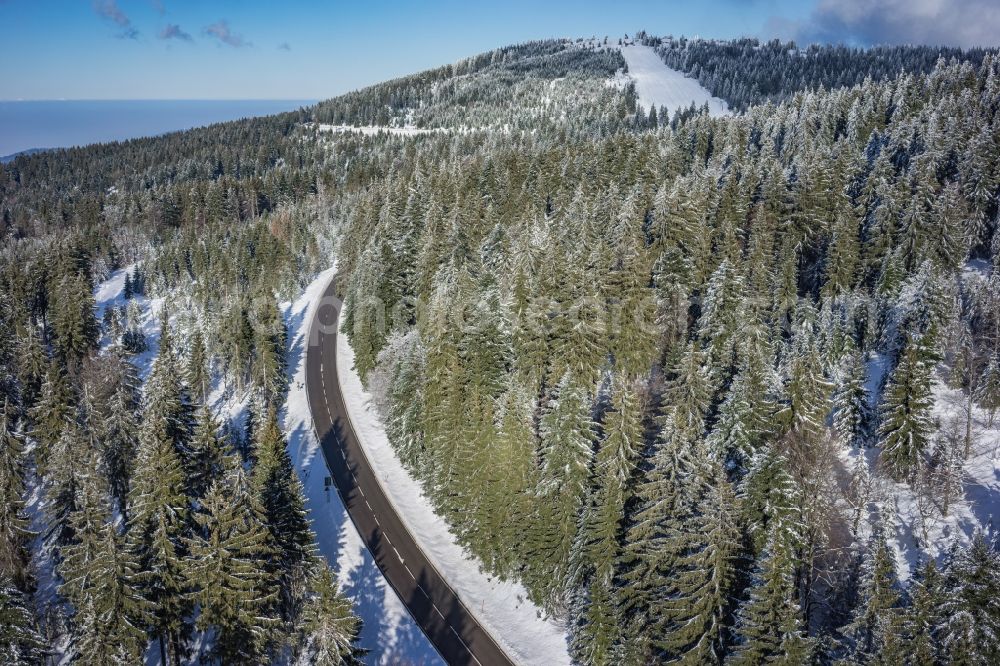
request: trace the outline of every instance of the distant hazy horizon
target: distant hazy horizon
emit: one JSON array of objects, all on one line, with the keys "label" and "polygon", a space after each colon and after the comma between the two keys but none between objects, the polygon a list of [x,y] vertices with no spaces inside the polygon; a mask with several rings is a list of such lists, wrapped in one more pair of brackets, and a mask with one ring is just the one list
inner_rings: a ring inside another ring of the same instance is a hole
[{"label": "distant hazy horizon", "polygon": [[248,100],[162,99],[139,99],[135,100],[46,100],[0,101],[0,157],[32,149],[64,148],[157,135],[240,118],[267,115],[293,110],[313,103],[317,100],[252,99]]}]

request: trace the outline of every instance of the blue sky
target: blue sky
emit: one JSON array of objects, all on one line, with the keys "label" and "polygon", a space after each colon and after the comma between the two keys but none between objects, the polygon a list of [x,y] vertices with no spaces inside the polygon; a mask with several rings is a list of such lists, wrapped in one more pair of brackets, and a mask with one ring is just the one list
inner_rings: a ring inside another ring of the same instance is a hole
[{"label": "blue sky", "polygon": [[345,2],[312,0],[261,2],[249,0],[0,0],[0,26],[6,57],[0,60],[0,99],[318,99],[515,42],[557,36],[618,36],[643,28],[652,33],[727,38],[746,35],[855,43],[916,41],[965,45],[997,42],[1000,22],[993,0],[730,0],[677,1],[507,0],[503,2],[383,0]]}]

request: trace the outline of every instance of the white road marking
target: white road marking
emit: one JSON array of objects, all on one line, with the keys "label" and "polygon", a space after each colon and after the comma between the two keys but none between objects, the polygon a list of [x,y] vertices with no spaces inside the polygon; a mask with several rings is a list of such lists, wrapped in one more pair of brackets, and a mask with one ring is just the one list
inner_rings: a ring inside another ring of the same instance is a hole
[{"label": "white road marking", "polygon": [[408,565],[404,564],[404,567],[407,572],[414,581],[416,580],[414,575],[410,569],[409,569]]},{"label": "white road marking", "polygon": [[453,626],[449,625],[449,627],[451,630],[476,662],[477,664],[481,664],[481,663],[465,642],[458,633]]}]

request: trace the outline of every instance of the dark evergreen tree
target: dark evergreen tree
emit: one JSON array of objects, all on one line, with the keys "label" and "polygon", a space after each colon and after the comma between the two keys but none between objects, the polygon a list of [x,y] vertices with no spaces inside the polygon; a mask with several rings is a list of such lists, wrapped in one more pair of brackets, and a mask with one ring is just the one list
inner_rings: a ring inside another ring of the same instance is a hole
[{"label": "dark evergreen tree", "polygon": [[140,384],[137,370],[123,353],[113,352],[104,363],[103,387],[106,393],[110,389],[110,394],[103,396],[90,425],[95,431],[101,451],[103,467],[106,473],[111,492],[123,517],[127,520],[127,499],[130,481],[134,468],[139,436]]},{"label": "dark evergreen tree", "polygon": [[208,355],[201,329],[199,328],[193,332],[187,364],[187,385],[191,387],[192,397],[197,402],[204,403],[207,399],[210,381],[208,366]]},{"label": "dark evergreen tree", "polygon": [[24,449],[21,437],[12,427],[9,403],[5,400],[0,409],[0,578],[7,586],[12,585],[22,592],[30,592],[32,585],[32,575],[30,569],[30,541],[35,536],[30,529],[30,520],[26,513],[25,496],[25,472]]},{"label": "dark evergreen tree", "polygon": [[834,395],[834,425],[838,436],[846,447],[862,447],[867,445],[872,421],[872,413],[867,386],[867,372],[861,355],[855,352],[849,355],[845,361]]},{"label": "dark evergreen tree", "polygon": [[291,462],[274,408],[270,408],[263,426],[258,430],[255,444],[256,462],[253,469],[252,484],[256,501],[261,508],[264,522],[270,533],[276,559],[273,565],[281,590],[281,607],[286,619],[292,619],[301,608],[309,572],[315,564],[315,541],[305,509],[301,484]]},{"label": "dark evergreen tree", "polygon": [[773,526],[771,536],[760,557],[751,587],[748,601],[741,607],[734,631],[741,639],[733,649],[732,658],[726,661],[735,664],[757,664],[777,662],[790,663],[808,663],[812,643],[805,635],[795,582],[795,556],[777,526]]},{"label": "dark evergreen tree", "polygon": [[641,405],[631,386],[617,385],[612,398],[612,410],[605,417],[605,437],[598,450],[594,472],[596,485],[592,501],[582,520],[579,576],[586,587],[586,596],[579,633],[573,648],[581,662],[596,664],[606,664],[615,661],[613,649],[618,640],[620,625],[617,610],[617,574],[623,536],[624,509],[631,496],[630,483],[638,454],[642,447]]},{"label": "dark evergreen tree", "polygon": [[993,663],[1000,659],[1000,647],[995,639],[1000,629],[1000,615],[997,611],[997,600],[1000,593],[1000,558],[982,532],[976,532],[969,547],[961,549],[951,557],[944,573],[942,601],[940,611],[943,622],[938,629],[938,635],[944,654],[955,663]]},{"label": "dark evergreen tree", "polygon": [[636,491],[636,509],[626,534],[621,565],[624,584],[620,591],[624,656],[628,662],[647,662],[665,658],[670,653],[661,641],[668,628],[668,601],[680,563],[686,552],[686,544],[675,536],[692,523],[701,498],[706,494],[710,467],[703,450],[697,443],[693,446],[674,425],[673,411],[668,411],[645,477]]},{"label": "dark evergreen tree", "polygon": [[6,579],[0,578],[0,661],[11,666],[31,666],[43,663],[49,652],[49,647],[44,637],[39,633],[36,621],[30,606],[30,601],[23,591]]},{"label": "dark evergreen tree", "polygon": [[361,621],[352,611],[351,604],[338,589],[335,578],[328,567],[322,565],[310,583],[310,591],[302,612],[302,629],[304,636],[304,646],[297,663],[321,666],[361,666],[365,651],[357,647],[356,642],[361,629]]},{"label": "dark evergreen tree", "polygon": [[110,520],[110,505],[106,486],[99,474],[92,470],[81,476],[79,508],[70,516],[75,540],[62,549],[63,558],[59,568],[64,582],[59,591],[72,603],[74,610],[74,645],[78,660],[86,663],[107,664],[131,663],[139,660],[148,642],[144,628],[149,607],[136,586],[138,567],[123,544],[123,540]]},{"label": "dark evergreen tree", "polygon": [[54,447],[70,421],[77,416],[72,406],[74,399],[72,388],[65,374],[56,362],[51,362],[45,380],[42,385],[40,399],[30,412],[29,416],[32,426],[30,434],[38,443],[34,458],[40,469],[44,474],[50,449]]},{"label": "dark evergreen tree", "polygon": [[843,632],[851,640],[851,653],[856,660],[867,661],[879,655],[895,638],[900,626],[901,601],[900,586],[896,570],[895,556],[887,540],[886,526],[881,518],[876,524],[863,559],[857,606],[850,622]]},{"label": "dark evergreen tree", "polygon": [[135,474],[129,493],[129,520],[127,538],[129,552],[138,564],[140,572],[136,577],[136,585],[150,608],[147,626],[159,645],[161,658],[179,665],[185,653],[185,641],[190,633],[189,616],[192,610],[187,573],[189,563],[184,559],[186,544],[184,540],[189,528],[189,510],[184,473],[173,444],[167,433],[167,423],[163,417],[147,416],[141,434]]},{"label": "dark evergreen tree", "polygon": [[194,599],[200,609],[196,625],[200,631],[213,631],[215,639],[211,652],[212,658],[227,664],[254,664],[266,660],[280,622],[277,611],[278,587],[270,567],[260,565],[274,556],[274,547],[260,506],[242,469],[235,461],[230,461],[228,475],[212,484],[195,517],[199,528],[190,540],[187,567],[190,582],[194,590]]},{"label": "dark evergreen tree", "polygon": [[52,307],[51,323],[56,351],[60,358],[70,366],[75,366],[96,347],[99,335],[99,327],[95,313],[94,300],[89,280],[83,272],[70,275],[66,275],[60,282],[55,292]]},{"label": "dark evergreen tree", "polygon": [[883,397],[880,410],[879,445],[882,450],[881,459],[892,476],[898,480],[910,478],[915,472],[927,450],[933,425],[931,413],[932,401],[930,389],[930,369],[921,352],[922,347],[919,340],[911,340],[904,349],[899,363],[891,376]]},{"label": "dark evergreen tree", "polygon": [[202,498],[214,480],[220,477],[224,469],[225,459],[228,452],[226,443],[220,435],[220,426],[209,408],[204,405],[198,410],[196,427],[190,446],[190,454],[188,458],[188,467],[185,471],[187,480],[186,491],[189,496],[196,499]]},{"label": "dark evergreen tree", "polygon": [[673,567],[663,610],[667,622],[665,634],[654,638],[678,663],[695,664],[719,662],[727,651],[732,611],[732,590],[740,531],[735,523],[734,496],[726,480],[714,480],[708,486],[708,491],[700,500],[694,514],[678,525],[679,529],[667,531],[667,549],[680,554]]}]

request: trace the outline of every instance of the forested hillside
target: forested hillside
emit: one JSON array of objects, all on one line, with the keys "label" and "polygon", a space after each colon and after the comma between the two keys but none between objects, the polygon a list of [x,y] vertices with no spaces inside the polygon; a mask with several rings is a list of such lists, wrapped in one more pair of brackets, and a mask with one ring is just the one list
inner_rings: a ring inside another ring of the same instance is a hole
[{"label": "forested hillside", "polygon": [[[296,113],[229,123],[147,139],[20,156],[3,167],[0,183],[3,244],[0,253],[0,389],[3,398],[0,485],[4,492],[2,582],[1,656],[4,663],[37,663],[48,657],[91,663],[137,663],[146,652],[172,663],[353,662],[362,654],[353,644],[360,628],[326,563],[317,557],[300,489],[277,419],[286,393],[286,332],[278,301],[290,299],[333,261],[337,230],[374,180],[392,179],[401,161],[434,164],[435,152],[452,160],[478,152],[486,141],[528,146],[533,132],[503,126],[503,118],[523,117],[544,91],[553,107],[531,118],[563,127],[569,110],[581,111],[573,132],[611,133],[631,122],[627,99],[605,81],[616,68],[616,53],[581,50],[562,42],[546,42],[485,54],[483,64],[502,61],[524,81],[523,93],[490,102],[499,115],[485,116],[486,103],[449,116],[465,127],[485,127],[476,134],[438,137],[421,146],[387,137],[321,136],[315,123],[389,97],[397,84],[384,84]],[[436,95],[440,109],[459,108],[458,96],[489,90],[491,74],[441,79],[455,89]],[[605,117],[608,128],[584,126],[587,119]],[[104,295],[110,276],[121,291]],[[570,75],[574,85],[559,86],[557,78]]]},{"label": "forested hillside", "polygon": [[639,33],[636,38],[657,49],[667,64],[696,78],[715,95],[726,99],[733,108],[744,110],[753,105],[787,100],[798,91],[824,89],[828,90],[861,84],[867,79],[877,82],[897,78],[901,73],[926,74],[932,71],[940,60],[962,59],[978,67],[987,53],[986,49],[967,49],[932,46],[879,46],[868,48],[820,45],[797,46],[794,42],[769,41],[765,42],[750,38],[729,41],[679,38],[661,38]]},{"label": "forested hillside", "polygon": [[[336,258],[345,286],[344,324],[362,376],[378,399],[392,444],[458,537],[492,574],[522,582],[535,600],[567,624],[573,659],[583,664],[708,663],[993,663],[998,650],[1000,567],[989,515],[1000,500],[994,476],[1000,402],[1000,77],[997,53],[915,48],[859,50],[659,39],[640,34],[673,67],[689,73],[742,114],[714,119],[693,109],[673,117],[638,108],[615,41],[545,41],[511,47],[336,98],[300,112],[120,143],[21,156],[0,170],[0,427],[2,661],[37,663],[46,653],[92,663],[134,663],[148,650],[175,663],[338,663],[358,659],[356,622],[314,540],[278,422],[286,391],[286,332],[279,308]],[[320,124],[442,129],[414,136],[320,132]],[[97,308],[94,288],[127,266],[125,293]],[[249,406],[229,423],[211,409],[214,394]]]},{"label": "forested hillside", "polygon": [[[496,573],[524,581],[537,599],[571,624],[573,656],[582,663],[630,663],[848,659],[862,663],[923,653],[930,661],[993,661],[998,612],[984,590],[997,590],[998,562],[990,532],[968,538],[948,527],[973,465],[997,445],[991,416],[998,403],[997,191],[997,72],[992,53],[981,64],[940,62],[929,74],[901,76],[830,92],[805,92],[734,118],[695,117],[655,131],[621,132],[588,142],[493,149],[425,172],[419,163],[371,186],[345,230],[339,258],[350,277],[344,328],[352,337],[359,369],[384,397],[388,434],[465,544]],[[914,524],[896,514],[903,498],[922,507]],[[966,398],[947,408],[941,400],[949,388]],[[896,552],[915,545],[912,568]]]}]

